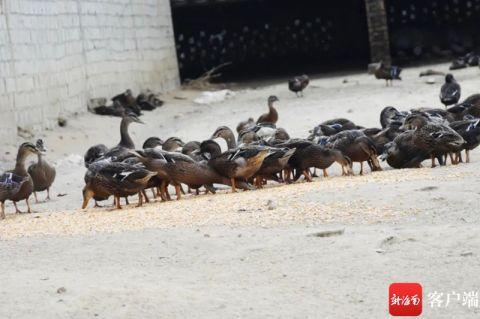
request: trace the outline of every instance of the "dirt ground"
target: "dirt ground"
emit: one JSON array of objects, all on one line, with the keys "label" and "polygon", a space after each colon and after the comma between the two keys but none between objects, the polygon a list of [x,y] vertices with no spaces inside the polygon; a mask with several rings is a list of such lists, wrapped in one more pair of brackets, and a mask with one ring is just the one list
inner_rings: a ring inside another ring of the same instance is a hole
[{"label": "dirt ground", "polygon": [[[480,151],[471,152],[472,163],[444,167],[401,170],[393,170],[384,165],[385,171],[341,178],[339,167],[331,167],[329,178],[317,178],[314,182],[280,186],[273,183],[265,189],[231,194],[224,190],[215,195],[188,196],[182,201],[148,204],[142,208],[127,207],[119,212],[110,208],[80,210],[84,173],[83,154],[90,145],[101,143],[113,146],[119,141],[119,119],[86,114],[70,119],[67,126],[35,136],[43,138],[49,149],[47,159],[56,164],[58,176],[52,191],[53,200],[33,205],[34,214],[13,215],[13,205],[7,204],[7,219],[0,223],[0,318],[331,318],[384,318],[388,316],[388,286],[394,282],[420,282],[423,286],[424,318],[472,318],[480,316],[480,308],[462,306],[462,298],[445,308],[431,308],[428,296],[432,293],[468,292],[480,290],[478,271],[480,251],[478,198],[480,193]],[[446,72],[448,65],[439,65],[406,69],[402,75],[404,80],[390,87],[366,74],[316,77],[300,99],[287,90],[286,81],[235,90],[235,96],[223,102],[210,105],[198,105],[192,102],[200,92],[180,91],[165,94],[166,105],[142,118],[147,125],[132,124],[131,133],[139,148],[148,136],[177,136],[186,141],[207,139],[219,125],[234,126],[250,116],[256,118],[267,110],[266,98],[273,93],[279,97],[279,124],[295,137],[307,137],[309,129],[320,122],[336,117],[346,117],[365,127],[378,127],[380,110],[388,104],[403,109],[426,106],[439,107],[438,92],[444,79],[436,76],[437,84],[430,85],[417,75],[427,67]],[[480,69],[470,68],[454,72],[462,88],[463,97],[480,92]],[[0,170],[12,167],[19,141],[1,141]],[[334,231],[332,236],[320,237],[322,231]]]}]

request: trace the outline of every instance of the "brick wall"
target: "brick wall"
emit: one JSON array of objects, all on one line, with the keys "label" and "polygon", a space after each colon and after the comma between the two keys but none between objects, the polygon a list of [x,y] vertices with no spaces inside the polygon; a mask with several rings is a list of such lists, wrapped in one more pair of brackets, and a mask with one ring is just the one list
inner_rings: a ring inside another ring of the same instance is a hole
[{"label": "brick wall", "polygon": [[67,116],[73,112],[85,112],[88,98],[109,97],[128,88],[137,91],[146,88],[162,92],[175,88],[179,84],[169,0],[0,0],[0,138],[14,137],[18,126],[36,131],[55,125],[58,116]]}]

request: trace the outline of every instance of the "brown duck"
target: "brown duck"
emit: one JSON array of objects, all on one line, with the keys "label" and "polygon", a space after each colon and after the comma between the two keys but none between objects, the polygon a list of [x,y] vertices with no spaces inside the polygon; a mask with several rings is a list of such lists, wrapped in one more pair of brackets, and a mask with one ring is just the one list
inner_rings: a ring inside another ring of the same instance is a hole
[{"label": "brown duck", "polygon": [[201,152],[209,159],[208,164],[211,167],[222,176],[231,180],[232,192],[236,192],[236,184],[241,181],[245,181],[251,178],[260,168],[264,160],[269,155],[269,151],[266,147],[251,146],[234,149],[221,153],[221,147],[214,141],[208,140],[201,143]]},{"label": "brown duck", "polygon": [[[37,192],[47,191],[47,195],[46,199],[50,201],[50,188],[54,181],[56,176],[56,171],[54,167],[50,165],[47,161],[43,159],[42,153],[37,154],[38,159],[37,163],[32,164],[28,169],[28,173],[29,173],[33,181],[34,187],[33,191],[36,202],[38,203]],[[37,149],[44,153],[46,150],[43,140],[39,139],[36,143]]]},{"label": "brown duck", "polygon": [[269,112],[261,115],[257,120],[257,124],[260,123],[271,123],[275,124],[278,120],[278,113],[276,109],[274,108],[273,103],[279,101],[278,97],[271,95],[268,99],[268,104]]},{"label": "brown duck", "polygon": [[25,167],[26,158],[31,155],[36,155],[40,153],[36,146],[28,142],[22,144],[19,148],[16,161],[16,165],[14,169],[6,172],[0,178],[0,200],[2,208],[2,214],[0,217],[4,217],[4,204],[6,200],[11,200],[14,204],[17,213],[21,213],[17,206],[17,202],[24,200],[26,201],[28,209],[28,213],[32,213],[29,202],[29,197],[31,196],[34,187],[33,182]]},{"label": "brown duck", "polygon": [[328,138],[326,144],[327,147],[340,150],[344,155],[351,159],[352,162],[360,162],[360,175],[363,175],[363,162],[367,161],[373,172],[374,171],[381,171],[382,169],[378,160],[376,147],[374,142],[360,130],[347,130],[338,133]]},{"label": "brown duck", "polygon": [[147,186],[151,178],[157,174],[137,165],[133,165],[122,163],[117,163],[113,162],[103,166],[93,175],[86,179],[86,184],[83,190],[83,200],[82,209],[86,208],[90,199],[107,198],[112,195],[114,196],[116,209],[121,209],[120,200],[121,197],[126,197],[138,194],[139,198],[138,206],[142,206],[143,202],[143,191]]}]

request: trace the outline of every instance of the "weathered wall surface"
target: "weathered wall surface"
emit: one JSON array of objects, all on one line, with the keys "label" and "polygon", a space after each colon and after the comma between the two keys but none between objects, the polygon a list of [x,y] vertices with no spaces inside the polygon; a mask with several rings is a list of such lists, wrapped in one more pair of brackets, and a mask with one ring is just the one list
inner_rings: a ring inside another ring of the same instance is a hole
[{"label": "weathered wall surface", "polygon": [[53,126],[59,116],[66,116],[74,112],[85,112],[88,99],[95,97],[109,97],[128,88],[136,91],[147,88],[162,92],[175,88],[179,83],[169,0],[0,0],[0,138],[15,137],[18,127],[36,130]]}]

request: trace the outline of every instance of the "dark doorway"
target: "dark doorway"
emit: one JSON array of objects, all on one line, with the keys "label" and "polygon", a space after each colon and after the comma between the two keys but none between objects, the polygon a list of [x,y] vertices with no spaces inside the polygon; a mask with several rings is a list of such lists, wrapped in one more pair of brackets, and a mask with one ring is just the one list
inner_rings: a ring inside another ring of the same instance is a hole
[{"label": "dark doorway", "polygon": [[480,43],[480,35],[478,28],[480,17],[480,0],[386,0],[386,6],[390,36],[390,46],[393,57],[397,59],[418,60],[435,57],[449,57],[462,55],[470,51],[478,50]]},{"label": "dark doorway", "polygon": [[369,60],[368,33],[364,0],[339,0],[335,1],[301,0],[292,1],[282,0],[246,0],[218,1],[172,0],[172,9],[176,46],[181,79],[194,78],[214,67],[226,62],[233,63],[222,70],[223,80],[235,80],[259,77],[342,70],[365,67]]}]

